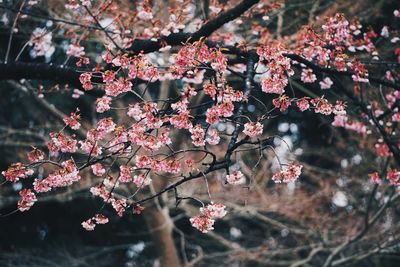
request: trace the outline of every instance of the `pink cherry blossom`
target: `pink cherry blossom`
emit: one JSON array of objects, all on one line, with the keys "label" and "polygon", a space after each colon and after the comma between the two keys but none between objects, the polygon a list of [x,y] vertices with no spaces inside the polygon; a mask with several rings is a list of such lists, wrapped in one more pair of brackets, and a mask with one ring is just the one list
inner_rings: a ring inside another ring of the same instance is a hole
[{"label": "pink cherry blossom", "polygon": [[234,185],[238,185],[243,184],[246,182],[246,178],[245,177],[241,171],[233,171],[232,173],[226,176],[226,179],[227,183]]},{"label": "pink cherry blossom", "polygon": [[91,167],[93,174],[97,176],[102,176],[104,175],[106,171],[102,164],[100,163],[95,163],[97,164],[93,164]]},{"label": "pink cherry blossom", "polygon": [[333,84],[333,82],[329,77],[325,77],[322,81],[319,82],[321,89],[330,89]]},{"label": "pink cherry blossom", "polygon": [[92,231],[94,230],[96,225],[94,221],[92,220],[94,219],[89,219],[85,221],[81,224],[84,229],[88,231]]},{"label": "pink cherry blossom", "polygon": [[133,182],[140,188],[144,188],[145,186],[150,185],[151,181],[152,181],[150,177],[148,175],[138,174],[140,175],[135,175],[133,178]]},{"label": "pink cherry blossom", "polygon": [[34,204],[37,200],[36,196],[32,191],[31,189],[22,189],[19,193],[22,198],[22,199],[18,201],[18,208],[21,212],[29,210]]},{"label": "pink cherry blossom", "polygon": [[212,203],[208,205],[204,208],[200,208],[200,212],[205,215],[213,219],[218,219],[222,218],[227,214],[226,207],[226,206],[220,203],[215,203],[215,204],[211,202]]},{"label": "pink cherry blossom", "polygon": [[76,57],[80,57],[85,55],[84,48],[78,44],[70,44],[66,52],[68,56]]},{"label": "pink cherry blossom", "polygon": [[380,184],[381,183],[381,179],[378,173],[379,172],[372,172],[374,173],[370,173],[369,176],[372,182],[372,183],[376,184]]},{"label": "pink cherry blossom", "polygon": [[397,170],[397,169],[393,169],[387,173],[387,178],[392,185],[395,186],[399,186],[400,184],[400,171]]},{"label": "pink cherry blossom", "polygon": [[301,112],[303,112],[309,109],[310,105],[309,104],[308,98],[306,97],[302,97],[304,98],[299,99],[296,103],[297,106]]},{"label": "pink cherry blossom", "polygon": [[122,183],[127,183],[132,181],[132,175],[131,177],[132,172],[132,168],[130,167],[124,166],[120,166],[120,175],[118,180]]},{"label": "pink cherry blossom", "polygon": [[301,75],[301,81],[305,83],[312,83],[316,81],[317,80],[316,76],[313,72],[312,69],[303,69]]},{"label": "pink cherry blossom", "polygon": [[243,133],[253,138],[256,137],[261,136],[263,132],[263,125],[259,122],[250,122],[244,124],[244,128]]},{"label": "pink cherry blossom", "polygon": [[214,229],[213,226],[215,222],[215,220],[205,215],[198,214],[191,218],[190,217],[190,222],[192,225],[194,227],[203,233],[207,233],[212,230]]},{"label": "pink cherry blossom", "polygon": [[103,113],[109,110],[110,110],[110,106],[112,103],[111,98],[106,96],[104,96],[102,97],[97,99],[96,102],[96,111],[99,113]]},{"label": "pink cherry blossom", "polygon": [[217,145],[220,141],[220,136],[218,135],[218,131],[215,129],[210,129],[207,133],[208,135],[206,139],[206,142],[210,144],[211,145]]},{"label": "pink cherry blossom", "polygon": [[303,166],[298,164],[291,164],[283,167],[283,170],[273,175],[272,180],[276,183],[280,183],[282,182],[287,183],[296,181],[299,176],[300,176]]},{"label": "pink cherry blossom", "polygon": [[21,163],[14,163],[5,171],[2,172],[2,174],[6,179],[7,181],[14,182],[18,181],[19,179],[23,179],[28,177],[32,175],[35,172],[31,169],[27,168]]},{"label": "pink cherry blossom", "polygon": [[80,119],[80,115],[76,112],[79,112],[79,109],[76,110],[78,111],[71,113],[70,112],[70,116],[63,119],[64,123],[72,129],[75,130],[79,129],[81,125],[79,121]]}]

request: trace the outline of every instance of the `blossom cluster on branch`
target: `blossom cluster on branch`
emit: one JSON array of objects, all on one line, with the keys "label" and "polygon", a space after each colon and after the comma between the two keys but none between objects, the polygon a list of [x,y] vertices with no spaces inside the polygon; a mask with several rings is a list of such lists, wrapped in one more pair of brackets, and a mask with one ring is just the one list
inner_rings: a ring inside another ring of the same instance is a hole
[{"label": "blossom cluster on branch", "polygon": [[[236,7],[223,11],[217,3],[210,8],[214,17],[209,21],[198,21],[189,25],[190,6],[186,3],[178,15],[171,13],[165,26],[157,18],[150,1],[144,1],[137,5],[133,22],[144,27],[141,33],[129,38],[130,29],[118,29],[118,24],[113,22],[105,28],[102,20],[115,5],[107,2],[97,9],[88,1],[69,0],[65,8],[73,14],[84,14],[85,26],[96,27],[104,46],[101,56],[95,58],[96,66],[92,65],[93,59],[80,41],[88,36],[72,34],[65,55],[76,59],[76,66],[85,68],[78,76],[82,91],[74,94],[76,98],[98,92],[93,102],[98,120],[92,127],[78,109],[63,119],[64,127],[58,131],[50,132],[47,153],[37,147],[28,153],[29,163],[15,163],[2,173],[7,182],[16,182],[22,179],[31,181],[30,185],[20,191],[21,199],[18,203],[18,210],[27,211],[37,200],[36,196],[63,187],[72,186],[80,181],[85,169],[90,169],[96,184],[89,189],[91,193],[113,208],[118,216],[128,213],[139,214],[145,202],[175,189],[184,183],[197,178],[210,179],[212,173],[225,170],[225,183],[238,186],[245,185],[250,180],[235,165],[234,153],[239,153],[239,147],[254,151],[272,148],[271,144],[265,145],[269,138],[265,121],[287,115],[289,111],[312,112],[329,120],[333,126],[355,132],[364,138],[374,138],[377,157],[396,159],[387,175],[387,180],[396,187],[400,184],[400,174],[394,166],[400,163],[398,136],[396,126],[400,120],[399,104],[400,100],[399,71],[389,69],[383,78],[376,78],[357,55],[361,54],[371,60],[381,60],[376,44],[379,35],[370,29],[364,30],[358,21],[349,22],[342,13],[326,18],[320,28],[306,27],[298,33],[294,42],[272,40],[258,45],[246,45],[245,40],[233,47],[229,39],[217,34],[209,36],[230,19],[242,15],[241,5],[252,4],[259,1],[245,1]],[[216,219],[223,218],[227,212],[224,205],[212,203],[200,209],[200,213],[190,219],[191,224],[205,234],[212,229]],[[53,53],[52,33],[38,28],[33,32],[28,44],[38,56]],[[301,175],[303,165],[291,161],[280,164],[280,170],[270,177],[276,183],[294,183]],[[177,96],[154,100],[151,84],[165,81],[178,81],[183,84],[177,90]],[[362,93],[367,85],[374,89],[373,84],[386,87],[383,101],[368,101]],[[94,230],[96,225],[108,223],[108,218],[99,213],[81,224],[87,230]],[[148,188],[154,180],[166,177],[172,181],[157,193],[148,193]],[[136,191],[124,197],[115,193],[125,186]],[[338,77],[351,78],[352,90],[345,88]],[[253,91],[267,95],[268,102],[256,101]],[[136,99],[125,107],[117,106],[120,98]],[[39,167],[46,167],[46,177],[34,178]],[[381,35],[384,39],[396,34],[386,27]],[[383,181],[377,173],[372,171],[371,178],[375,184]],[[140,52],[134,51],[135,43],[146,45]],[[221,125],[234,127],[229,133],[221,129]],[[257,9],[264,12],[272,10],[260,4]],[[335,89],[340,91],[339,98],[329,93]],[[240,83],[232,83],[231,76],[241,79]],[[116,118],[115,111],[121,112],[124,119]],[[174,150],[182,143],[186,144],[183,150]],[[255,106],[255,112],[247,112],[250,105]],[[138,83],[146,83],[146,88],[139,89]],[[394,35],[390,42],[395,45],[398,41]],[[350,105],[358,107],[356,111],[347,109]],[[141,200],[138,192],[147,192]],[[183,33],[186,39],[178,42],[179,38]],[[312,88],[311,94],[303,86]],[[241,13],[230,15],[236,10]],[[252,13],[245,15],[251,19]],[[224,151],[222,157],[217,152]]]}]

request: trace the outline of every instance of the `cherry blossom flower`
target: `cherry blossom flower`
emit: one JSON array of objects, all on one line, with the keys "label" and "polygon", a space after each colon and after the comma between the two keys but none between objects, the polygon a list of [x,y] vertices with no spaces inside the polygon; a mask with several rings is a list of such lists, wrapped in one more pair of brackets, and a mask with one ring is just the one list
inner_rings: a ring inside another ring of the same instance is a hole
[{"label": "cherry blossom flower", "polygon": [[395,186],[399,186],[400,184],[400,171],[397,170],[397,169],[393,169],[387,173],[387,178],[392,185]]},{"label": "cherry blossom flower", "polygon": [[391,118],[392,122],[400,122],[400,112],[397,112],[393,114]]},{"label": "cherry blossom flower", "polygon": [[206,139],[206,142],[210,144],[211,145],[216,145],[220,142],[220,138],[218,134],[218,131],[215,129],[210,129],[207,133],[208,135]]},{"label": "cherry blossom flower", "polygon": [[194,227],[203,233],[206,233],[214,229],[213,226],[215,222],[215,219],[219,219],[224,217],[225,216],[227,212],[225,209],[226,208],[223,204],[219,203],[214,204],[212,201],[210,205],[209,203],[206,207],[200,208],[200,214],[195,215],[194,217],[190,218],[190,221],[193,227]]},{"label": "cherry blossom flower", "polygon": [[35,56],[44,56],[48,58],[50,58],[53,54],[55,52],[55,48],[52,43],[52,33],[47,31],[47,29],[43,28],[36,28],[32,33],[31,37],[28,43],[29,46],[33,46],[34,57]]},{"label": "cherry blossom flower", "polygon": [[80,90],[75,88],[73,91],[73,94],[70,96],[75,99],[79,99],[83,94],[84,96],[84,92]]},{"label": "cherry blossom flower", "polygon": [[79,140],[80,147],[84,152],[92,155],[93,156],[98,156],[102,154],[102,147],[98,145],[99,144],[94,141],[86,140],[81,140],[80,142]]},{"label": "cherry blossom flower", "polygon": [[99,176],[103,176],[106,172],[106,171],[102,164],[101,163],[98,163],[91,165],[91,168],[94,175]]},{"label": "cherry blossom flower", "polygon": [[345,129],[351,130],[356,132],[360,134],[368,134],[368,129],[363,123],[355,121],[351,122],[346,122],[344,128],[345,126]]},{"label": "cherry blossom flower", "polygon": [[241,171],[233,171],[231,174],[226,176],[226,179],[227,183],[234,185],[238,185],[243,184],[246,182],[246,178],[245,177]]},{"label": "cherry blossom flower", "polygon": [[144,206],[143,208],[140,204],[136,204],[133,209],[132,212],[134,214],[142,214],[140,213],[144,210]]},{"label": "cherry blossom flower", "polygon": [[313,70],[308,68],[309,69],[303,69],[301,75],[301,81],[305,83],[313,83],[317,80],[316,76],[313,72]]},{"label": "cherry blossom flower", "polygon": [[110,110],[110,106],[112,103],[111,98],[107,96],[103,96],[103,97],[97,99],[96,102],[96,111],[99,113],[103,113],[109,110]]},{"label": "cherry blossom flower", "polygon": [[76,57],[80,57],[85,55],[84,48],[78,44],[70,44],[66,52],[68,56]]},{"label": "cherry blossom flower", "polygon": [[162,166],[162,170],[166,172],[173,173],[171,174],[176,174],[180,172],[181,168],[181,163],[178,161],[174,159],[170,159],[172,160],[168,160],[160,162],[160,163]]},{"label": "cherry blossom flower", "polygon": [[120,166],[120,175],[118,180],[122,183],[127,183],[132,181],[132,175],[131,177],[132,169],[131,167],[124,166]]},{"label": "cherry blossom flower", "polygon": [[253,138],[256,137],[261,136],[263,132],[263,125],[259,122],[250,122],[244,124],[244,128],[243,133]]},{"label": "cherry blossom flower", "polygon": [[261,84],[263,92],[270,93],[281,94],[284,92],[284,88],[288,85],[288,77],[293,76],[294,72],[291,68],[291,64],[289,59],[283,55],[285,49],[280,45],[270,45],[258,49],[257,52],[260,57],[260,61],[264,61],[268,62],[267,64],[268,70],[266,78],[262,80]]},{"label": "cherry blossom flower", "polygon": [[329,77],[325,77],[322,81],[319,82],[321,89],[325,90],[326,89],[330,89],[333,84],[333,82]]},{"label": "cherry blossom flower", "polygon": [[97,225],[98,224],[107,224],[109,221],[109,219],[105,216],[101,214],[96,214],[94,218],[94,219]]},{"label": "cherry blossom flower", "polygon": [[205,137],[205,132],[201,125],[199,123],[189,130],[192,135],[191,134],[192,143],[196,146],[204,146],[205,144],[204,135]]},{"label": "cherry blossom flower", "polygon": [[34,184],[34,188],[36,192],[40,193],[41,192],[48,192],[53,188],[66,187],[71,185],[75,182],[79,181],[81,178],[79,175],[79,171],[75,164],[72,160],[68,160],[61,163],[62,168],[50,174],[42,180],[35,180]]},{"label": "cherry blossom flower", "polygon": [[142,20],[145,21],[147,21],[153,19],[153,14],[151,12],[147,12],[144,10],[142,10],[138,12],[137,17]]},{"label": "cherry blossom flower", "polygon": [[365,65],[359,62],[355,61],[356,62],[349,63],[349,64],[351,68],[355,73],[352,76],[353,80],[356,82],[368,83],[369,82],[368,75],[368,71],[365,67]]},{"label": "cherry blossom flower", "polygon": [[380,156],[384,157],[388,157],[392,155],[392,153],[390,151],[388,146],[384,143],[378,143],[376,144],[375,145],[376,153]]},{"label": "cherry blossom flower", "polygon": [[105,91],[108,96],[112,96],[115,97],[123,93],[125,93],[131,91],[132,86],[133,86],[131,82],[128,80],[121,77],[117,80],[106,84],[106,88]]},{"label": "cherry blossom flower", "polygon": [[322,97],[320,98],[316,98],[311,100],[311,102],[315,107],[315,113],[320,113],[324,115],[329,115],[332,113],[333,109],[332,104],[327,101],[329,100],[327,100]]},{"label": "cherry blossom flower", "polygon": [[133,181],[139,188],[143,188],[151,183],[152,179],[147,175],[139,174],[134,176]]},{"label": "cherry blossom flower", "polygon": [[310,105],[309,104],[308,98],[306,97],[302,97],[304,98],[299,99],[296,103],[297,106],[301,112],[303,112],[309,109]]},{"label": "cherry blossom flower", "polygon": [[7,181],[14,182],[18,181],[20,179],[24,179],[32,175],[35,172],[31,169],[27,168],[21,163],[14,163],[5,171],[2,172],[2,174],[5,178]]},{"label": "cherry blossom flower", "polygon": [[28,158],[31,162],[35,162],[43,160],[45,156],[45,153],[39,149],[35,147],[34,146],[33,150],[27,153]]},{"label": "cherry blossom flower", "polygon": [[207,233],[212,230],[214,229],[213,226],[215,222],[215,220],[205,215],[198,214],[191,218],[190,217],[190,222],[192,225],[194,227],[203,233]]},{"label": "cherry blossom flower", "polygon": [[381,183],[381,179],[378,173],[379,172],[372,172],[374,173],[370,173],[369,176],[371,180],[371,182],[375,184],[379,184]]},{"label": "cherry blossom flower", "polygon": [[205,215],[213,219],[218,219],[222,218],[227,214],[226,207],[226,206],[220,203],[213,204],[215,203],[211,202],[212,203],[208,205],[204,208],[200,208],[200,212]]},{"label": "cherry blossom flower", "polygon": [[206,83],[208,84],[204,85],[203,89],[205,94],[209,95],[212,99],[216,99],[215,98],[217,92],[217,88],[214,84],[210,83]]},{"label": "cherry blossom flower", "polygon": [[65,7],[66,9],[75,10],[79,8],[79,4],[77,0],[68,0],[68,2],[66,5],[65,3]]},{"label": "cherry blossom flower", "polygon": [[334,121],[332,122],[332,126],[339,127],[346,127],[347,124],[348,126],[347,121],[348,119],[346,115],[337,115],[334,117]]},{"label": "cherry blossom flower", "polygon": [[279,108],[280,111],[283,112],[290,106],[291,102],[288,96],[284,95],[279,96],[279,97],[272,100],[273,105],[277,108]]},{"label": "cherry blossom flower", "polygon": [[114,131],[116,127],[116,125],[113,121],[111,117],[107,117],[100,120],[97,124],[97,130],[100,132],[109,133]]},{"label": "cherry blossom flower", "polygon": [[122,217],[124,210],[125,212],[126,204],[127,204],[125,199],[110,199],[112,206],[115,210],[116,211],[118,216],[121,217]]},{"label": "cherry blossom flower", "polygon": [[32,191],[31,189],[22,189],[19,193],[22,198],[22,199],[18,201],[18,208],[21,212],[29,210],[34,204],[37,200],[36,196]]},{"label": "cherry blossom flower", "polygon": [[146,168],[150,167],[153,163],[153,160],[149,157],[145,155],[137,155],[135,160],[136,162],[136,166],[139,168]]},{"label": "cherry blossom flower", "polygon": [[96,225],[94,221],[92,220],[94,219],[89,219],[85,221],[81,224],[84,229],[88,231],[92,231],[94,230]]},{"label": "cherry blossom flower", "polygon": [[384,25],[386,26],[383,26],[381,30],[381,34],[380,35],[385,38],[388,38],[389,37],[389,33],[388,26]]},{"label": "cherry blossom flower", "polygon": [[80,118],[80,115],[76,112],[79,112],[79,109],[76,110],[78,111],[71,113],[70,112],[70,116],[63,119],[64,123],[72,129],[75,130],[79,129],[81,125],[79,122]]},{"label": "cherry blossom flower", "polygon": [[286,166],[279,172],[273,175],[272,180],[276,183],[280,183],[282,182],[287,183],[296,181],[299,176],[300,176],[303,166],[298,164],[291,164],[287,166]]},{"label": "cherry blossom flower", "polygon": [[91,72],[86,72],[81,74],[79,79],[81,83],[84,90],[88,91],[93,89],[93,86],[91,82],[92,74]]},{"label": "cherry blossom flower", "polygon": [[77,140],[73,139],[72,137],[68,136],[61,132],[57,133],[53,132],[51,134],[50,132],[51,141],[47,143],[47,146],[52,153],[56,153],[60,150],[64,153],[75,153],[77,150]]},{"label": "cherry blossom flower", "polygon": [[141,119],[145,117],[145,115],[143,111],[141,109],[139,104],[137,103],[133,104],[135,105],[130,105],[127,114],[128,116],[135,119],[136,121],[140,121]]},{"label": "cherry blossom flower", "polygon": [[177,115],[174,115],[170,118],[170,122],[175,128],[180,129],[188,129],[192,127],[192,124],[190,120],[190,115],[187,113],[181,113]]},{"label": "cherry blossom flower", "polygon": [[209,108],[206,113],[206,122],[212,125],[220,121],[220,117],[218,109],[219,109],[218,106],[214,106],[210,108]]}]

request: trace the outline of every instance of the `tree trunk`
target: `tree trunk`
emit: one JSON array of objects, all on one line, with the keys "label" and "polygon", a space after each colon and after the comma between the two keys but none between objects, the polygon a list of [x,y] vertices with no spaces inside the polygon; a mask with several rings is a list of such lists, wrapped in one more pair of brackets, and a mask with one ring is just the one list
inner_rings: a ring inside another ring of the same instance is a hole
[{"label": "tree trunk", "polygon": [[152,203],[154,205],[147,206],[143,212],[143,215],[149,230],[161,261],[161,266],[166,267],[177,267],[181,266],[179,258],[174,241],[172,235],[172,222],[168,212],[168,207],[161,208],[163,209],[158,208],[156,204]]}]

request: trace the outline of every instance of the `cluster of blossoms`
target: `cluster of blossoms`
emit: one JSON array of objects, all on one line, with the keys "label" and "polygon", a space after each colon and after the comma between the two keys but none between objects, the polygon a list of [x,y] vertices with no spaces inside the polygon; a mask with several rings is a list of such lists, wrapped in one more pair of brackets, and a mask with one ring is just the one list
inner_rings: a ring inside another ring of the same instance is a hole
[{"label": "cluster of blossoms", "polygon": [[253,138],[256,137],[261,136],[263,132],[263,125],[259,122],[251,122],[245,124],[244,127],[243,133]]},{"label": "cluster of blossoms", "polygon": [[52,43],[52,33],[47,31],[45,28],[36,28],[32,33],[32,35],[28,44],[33,47],[34,56],[44,56],[48,58],[52,56],[52,55],[55,51],[55,48]]},{"label": "cluster of blossoms", "polygon": [[97,163],[92,165],[91,166],[92,171],[95,176],[100,176],[100,177],[104,175],[106,172],[105,168],[104,167],[101,163]]},{"label": "cluster of blossoms", "polygon": [[19,192],[19,193],[22,199],[18,201],[18,208],[21,212],[29,210],[37,200],[36,196],[32,191],[31,189],[24,189]]},{"label": "cluster of blossoms", "polygon": [[39,161],[44,160],[45,156],[45,153],[41,150],[35,147],[33,147],[33,150],[27,153],[27,158],[28,156],[29,161],[33,163]]},{"label": "cluster of blossoms", "polygon": [[73,113],[70,114],[70,116],[63,119],[64,123],[72,129],[75,130],[79,129],[81,125],[79,121],[80,119],[80,115],[78,114],[79,110],[78,108],[77,111]]},{"label": "cluster of blossoms", "polygon": [[382,180],[381,179],[381,178],[378,173],[379,172],[372,172],[374,173],[370,173],[369,176],[371,180],[372,183],[376,184],[380,184]]},{"label": "cluster of blossoms", "polygon": [[179,51],[175,58],[175,65],[172,69],[172,71],[177,77],[181,76],[189,69],[193,69],[197,66],[204,64],[210,64],[213,69],[222,74],[226,70],[227,64],[227,58],[223,55],[221,51],[217,49],[211,49],[203,42],[197,42],[193,44],[188,44],[182,47]]},{"label": "cluster of blossoms", "polygon": [[75,182],[79,181],[81,178],[79,174],[79,170],[77,168],[75,164],[71,159],[62,163],[62,169],[60,169],[41,180],[35,179],[33,184],[36,192],[40,193],[49,191],[54,188],[62,187],[66,187],[71,185]]},{"label": "cluster of blossoms", "polygon": [[306,68],[305,67],[302,71],[301,76],[301,81],[305,83],[314,83],[317,79],[316,75],[314,74],[312,69]]},{"label": "cluster of blossoms", "polygon": [[83,222],[82,223],[82,227],[88,231],[92,231],[94,230],[96,225],[99,224],[105,224],[109,222],[109,219],[105,216],[101,214],[96,214],[94,217],[87,220]]},{"label": "cluster of blossoms", "polygon": [[223,204],[219,203],[215,204],[211,202],[212,203],[206,206],[207,207],[200,208],[200,213],[191,218],[190,217],[190,221],[193,227],[194,227],[203,233],[206,233],[214,229],[213,226],[215,222],[215,219],[219,219],[224,217],[227,213],[228,212],[224,209],[226,208]]},{"label": "cluster of blossoms", "polygon": [[308,97],[304,97],[300,99],[296,102],[296,104],[297,106],[301,112],[303,112],[309,109],[310,107],[309,100],[308,102]]},{"label": "cluster of blossoms", "polygon": [[[221,48],[209,48],[204,41],[184,44],[172,59],[173,64],[165,71],[160,71],[152,57],[141,53],[133,56],[117,51],[114,44],[107,45],[102,57],[105,63],[112,66],[111,70],[105,70],[100,66],[81,74],[79,78],[84,90],[88,91],[94,89],[94,80],[104,82],[96,86],[106,94],[96,100],[96,112],[101,113],[109,112],[114,99],[125,94],[134,93],[134,78],[150,82],[179,79],[186,83],[176,101],[170,104],[170,111],[160,110],[156,102],[139,102],[129,105],[126,114],[130,123],[117,125],[111,117],[104,117],[98,122],[96,127],[88,131],[86,137],[78,142],[74,135],[70,136],[62,131],[50,133],[51,140],[47,145],[51,156],[61,153],[77,153],[79,144],[79,151],[89,155],[88,165],[95,176],[102,177],[103,181],[90,189],[92,194],[101,198],[112,207],[120,217],[129,206],[126,199],[118,199],[112,190],[125,183],[133,183],[140,189],[151,184],[153,174],[163,173],[178,174],[183,170],[181,160],[168,156],[162,159],[153,153],[172,143],[170,136],[170,129],[184,129],[191,134],[192,144],[196,147],[219,144],[221,140],[215,124],[235,115],[235,105],[247,103],[247,99],[241,90],[235,90],[226,83],[228,60]],[[369,74],[364,65],[357,61],[348,61],[344,52],[366,51],[372,54],[377,52],[371,40],[376,37],[371,31],[357,41],[353,37],[360,34],[361,25],[355,23],[351,24],[341,15],[327,19],[323,27],[323,33],[319,34],[308,27],[298,39],[296,53],[310,61],[315,61],[321,66],[341,71],[352,70],[354,81],[367,83]],[[359,122],[349,122],[344,103],[340,101],[330,103],[324,96],[312,98],[304,97],[299,99],[291,98],[285,94],[285,89],[294,73],[293,67],[295,63],[285,54],[291,52],[281,44],[275,43],[256,49],[261,63],[267,70],[261,82],[262,92],[279,95],[271,101],[273,106],[283,112],[287,110],[293,101],[301,113],[312,108],[317,114],[335,115],[333,125],[363,133],[367,132],[366,126]],[[80,180],[79,169],[71,159],[61,163],[60,169],[52,173],[42,180],[34,179],[33,186],[36,193],[48,192],[55,188],[68,186]],[[226,216],[225,205],[212,203],[200,209],[200,213],[190,219],[191,224],[201,232],[206,233],[212,229],[216,219]],[[52,35],[39,27],[33,33],[29,44],[38,56],[51,54],[55,51],[51,43]],[[168,25],[162,29],[145,29],[140,37],[155,39],[161,35],[166,36],[185,28],[181,15],[170,14]],[[120,166],[118,175],[113,175],[111,167],[96,161],[116,155],[130,154],[136,144],[143,154],[132,154],[132,166]],[[271,178],[277,183],[294,182],[301,174],[302,166],[297,164],[289,164]],[[35,172],[21,163],[15,163],[2,173],[7,181],[15,182],[30,176]],[[205,106],[205,123],[198,121],[189,105],[201,89],[212,104]],[[156,25],[151,7],[148,0],[138,4],[136,19]],[[19,210],[26,211],[36,202],[36,194],[30,189],[24,189],[19,192],[22,198],[18,203]],[[89,65],[89,59],[84,57],[85,49],[75,41],[67,49],[67,55],[79,58],[78,66]],[[258,121],[245,123],[243,133],[252,138],[260,137],[263,133],[263,124]],[[300,64],[302,70],[300,76],[301,82],[310,84],[317,82],[317,76],[313,69]],[[92,231],[97,224],[105,224],[109,220],[103,215],[97,214],[91,218],[81,224],[87,230]],[[226,182],[232,185],[246,184],[246,179],[241,171],[234,171],[226,176]],[[78,110],[63,120],[66,126],[73,130],[78,130],[81,126]],[[92,2],[88,0],[69,0],[66,8],[77,11],[83,6],[89,7]],[[34,163],[44,160],[45,154],[41,150],[35,149],[28,154],[29,160]],[[387,145],[379,142],[376,146],[376,153],[380,156],[387,157],[392,155]],[[394,185],[400,185],[400,172],[394,169],[388,172],[387,179]],[[134,40],[117,33],[115,41],[123,47],[128,48]],[[204,68],[213,72],[214,77],[200,88],[191,87],[191,83],[202,83],[206,76]],[[324,77],[319,83],[320,88],[324,90],[332,88],[333,82],[329,77]],[[393,106],[400,98],[400,92],[387,97],[388,107]],[[392,123],[400,121],[400,112],[396,110],[391,116]],[[210,8],[212,12],[219,13],[223,7],[213,3]],[[377,173],[373,173],[370,178],[376,183],[382,181]],[[133,209],[133,214],[139,214],[144,208],[137,204]],[[187,168],[192,171],[194,161],[190,159],[185,161]],[[172,48],[163,41],[159,53]],[[381,35],[385,38],[389,37],[389,29],[384,27]],[[395,82],[395,78],[391,72],[386,75],[388,80]],[[78,97],[84,93],[75,88],[74,95]],[[224,43],[233,42],[233,38],[227,36]],[[94,164],[89,164],[91,159],[96,159]]]},{"label": "cluster of blossoms", "polygon": [[142,156],[136,156],[136,161],[135,163],[138,168],[149,168],[154,172],[158,173],[159,172],[164,172],[168,173],[175,174],[179,173],[181,171],[182,165],[178,160],[174,159],[157,160],[152,158],[145,155],[140,155]]},{"label": "cluster of blossoms", "polygon": [[272,102],[275,108],[277,108],[282,112],[283,112],[290,106],[291,102],[291,100],[287,95],[283,94],[278,97],[274,99],[273,100]]},{"label": "cluster of blossoms", "polygon": [[76,140],[72,137],[67,135],[62,132],[58,132],[58,133],[53,132],[49,134],[51,139],[47,144],[47,146],[50,152],[54,154],[60,151],[63,153],[75,153],[77,150],[77,140]]},{"label": "cluster of blossoms", "polygon": [[77,57],[81,57],[85,55],[84,48],[85,47],[79,46],[81,45],[74,43],[76,44],[70,44],[67,49],[66,53],[68,56]]},{"label": "cluster of blossoms", "polygon": [[7,181],[14,182],[18,181],[19,179],[23,179],[28,177],[32,175],[34,172],[33,170],[28,168],[21,163],[14,163],[5,171],[2,172],[2,174],[5,178]]},{"label": "cluster of blossoms", "polygon": [[303,167],[302,165],[296,164],[291,164],[287,166],[286,166],[279,172],[273,175],[272,180],[276,183],[283,183],[281,182],[287,183],[296,181],[299,176],[301,175],[301,171]]},{"label": "cluster of blossoms", "polygon": [[387,173],[387,178],[392,185],[395,186],[399,186],[400,184],[400,171],[397,170],[397,169],[393,169]]},{"label": "cluster of blossoms", "polygon": [[[399,186],[400,184],[400,171],[397,170],[397,169],[393,169],[387,172],[386,178],[390,183],[391,185],[395,186]],[[371,180],[372,183],[376,184],[380,184],[382,183],[382,179],[378,173],[379,172],[372,172],[374,173],[370,173],[369,176]]]},{"label": "cluster of blossoms", "polygon": [[122,217],[127,207],[127,203],[126,199],[116,199],[111,191],[116,185],[117,187],[117,181],[112,179],[112,177],[108,177],[108,179],[105,179],[103,183],[99,184],[96,186],[90,188],[90,192],[91,192],[93,196],[97,196],[101,198],[102,198],[105,203],[109,203],[116,212],[119,217]]},{"label": "cluster of blossoms", "polygon": [[262,47],[257,50],[261,62],[266,61],[267,63],[266,65],[268,69],[267,76],[261,83],[263,91],[267,93],[281,94],[284,92],[284,88],[288,85],[288,77],[294,75],[294,71],[291,67],[290,59],[282,55],[287,51],[279,44],[277,45],[271,45]]},{"label": "cluster of blossoms", "polygon": [[245,177],[241,171],[233,171],[232,173],[227,175],[226,178],[227,183],[234,185],[238,185],[243,184],[246,182],[246,178]]}]

